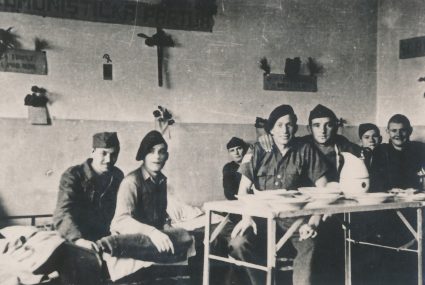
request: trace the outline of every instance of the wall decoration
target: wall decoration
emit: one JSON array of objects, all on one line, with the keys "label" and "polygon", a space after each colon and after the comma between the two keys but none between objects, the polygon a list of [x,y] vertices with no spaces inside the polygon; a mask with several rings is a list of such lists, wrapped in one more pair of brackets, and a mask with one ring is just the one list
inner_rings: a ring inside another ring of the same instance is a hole
[{"label": "wall decoration", "polygon": [[405,59],[419,57],[425,56],[425,36],[421,37],[418,37],[401,40],[400,39],[399,50],[399,59]]},{"label": "wall decoration", "polygon": [[324,68],[317,61],[310,57],[305,65],[309,71],[309,75],[301,74],[302,62],[299,57],[292,58],[286,58],[284,70],[285,74],[271,73],[271,67],[267,58],[263,57],[259,63],[259,67],[264,71],[263,76],[263,90],[280,91],[290,91],[313,92],[317,92],[317,75],[324,73]]},{"label": "wall decoration", "polygon": [[29,50],[19,49],[20,45],[17,39],[19,37],[12,33],[11,27],[6,30],[0,28],[0,71],[7,72],[11,72],[32,74],[47,75],[47,61],[46,52],[42,50],[48,48],[48,44],[47,41],[36,38],[34,42],[35,46],[35,50]]},{"label": "wall decoration", "polygon": [[49,17],[107,23],[122,24],[150,27],[159,27],[170,29],[212,32],[214,21],[213,17],[217,12],[216,0],[166,0],[146,1],[124,0],[40,0],[34,1],[0,0],[0,12],[9,12],[36,15],[44,17]]},{"label": "wall decoration", "polygon": [[106,63],[104,64],[103,65],[103,79],[106,80],[112,80],[113,76],[112,69],[112,60],[110,58],[109,54],[104,54],[103,57],[103,59],[106,59]]},{"label": "wall decoration", "polygon": [[12,28],[12,27],[7,28],[9,29],[3,30],[5,29],[0,29],[0,59],[2,58],[4,53],[9,49],[17,48],[19,47],[19,43],[17,40],[17,35],[16,35],[11,32]]},{"label": "wall decoration", "polygon": [[36,125],[50,125],[51,121],[47,107],[49,100],[47,96],[47,90],[41,87],[36,86],[32,86],[31,90],[32,94],[27,94],[24,100],[24,105],[28,106],[28,117],[31,124]]},{"label": "wall decoration", "polygon": [[145,44],[150,47],[152,47],[156,46],[157,48],[158,82],[158,84],[161,88],[163,85],[163,49],[169,47],[174,47],[174,41],[171,36],[165,33],[161,28],[157,28],[157,33],[150,37],[142,33],[137,34],[140,37],[145,38]]},{"label": "wall decoration", "polygon": [[153,112],[153,113],[155,120],[155,129],[156,129],[164,135],[167,130],[168,130],[168,136],[171,140],[171,135],[170,133],[169,126],[172,126],[175,122],[171,113],[165,108],[161,106],[158,106],[158,109]]}]

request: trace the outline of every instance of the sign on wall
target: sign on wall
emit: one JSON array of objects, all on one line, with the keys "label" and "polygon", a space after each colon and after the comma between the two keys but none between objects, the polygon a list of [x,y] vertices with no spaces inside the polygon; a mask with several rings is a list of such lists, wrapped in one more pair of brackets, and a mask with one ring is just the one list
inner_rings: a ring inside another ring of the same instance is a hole
[{"label": "sign on wall", "polygon": [[405,59],[419,57],[425,56],[425,37],[416,37],[414,38],[400,40],[400,44],[399,57],[401,59]]},{"label": "sign on wall", "polygon": [[15,49],[8,49],[3,55],[0,60],[0,71],[8,72],[12,72],[32,74],[47,75],[47,62],[46,53],[43,51],[38,51]]},{"label": "sign on wall", "polygon": [[167,4],[149,4],[138,1],[124,0],[0,0],[0,11],[19,13],[59,18],[100,22],[164,28],[182,30],[204,31],[211,32],[213,25],[213,15],[215,15],[217,8],[214,0],[195,0],[173,1],[161,1]]}]

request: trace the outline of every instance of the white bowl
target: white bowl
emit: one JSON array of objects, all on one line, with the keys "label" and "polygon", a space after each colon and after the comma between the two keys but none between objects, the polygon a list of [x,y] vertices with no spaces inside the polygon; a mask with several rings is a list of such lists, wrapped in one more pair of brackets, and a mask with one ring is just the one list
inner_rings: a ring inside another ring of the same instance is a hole
[{"label": "white bowl", "polygon": [[390,193],[384,193],[381,192],[377,193],[367,193],[359,195],[353,196],[350,197],[354,199],[359,203],[362,204],[378,204],[386,202],[392,198],[394,197],[394,195]]},{"label": "white bowl", "polygon": [[295,195],[299,194],[300,193],[296,190],[276,189],[278,190],[262,190],[262,191],[254,189],[254,195],[263,196],[270,196],[275,197],[277,196],[292,197]]},{"label": "white bowl", "polygon": [[301,187],[297,189],[299,190],[298,191],[303,194],[308,195],[313,197],[313,196],[325,194],[341,194],[341,190],[337,189],[338,188],[312,187]]},{"label": "white bowl", "polygon": [[290,198],[282,197],[276,198],[267,202],[270,207],[275,210],[284,211],[297,210],[303,208],[309,201],[309,197],[305,196],[299,196],[301,197],[296,197]]}]

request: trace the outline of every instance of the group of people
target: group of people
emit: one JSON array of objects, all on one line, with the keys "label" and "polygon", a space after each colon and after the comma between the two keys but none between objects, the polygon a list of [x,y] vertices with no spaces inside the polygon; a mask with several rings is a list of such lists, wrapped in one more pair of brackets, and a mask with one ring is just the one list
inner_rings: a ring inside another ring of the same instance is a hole
[{"label": "group of people", "polygon": [[[290,105],[280,105],[272,111],[267,121],[266,132],[250,149],[243,140],[233,137],[227,146],[232,161],[223,167],[223,185],[226,199],[235,199],[234,194],[243,195],[249,194],[253,188],[257,191],[279,189],[295,189],[305,186],[324,186],[330,182],[338,183],[344,162],[341,152],[348,152],[362,159],[369,171],[371,183],[370,192],[386,191],[396,188],[406,189],[410,188],[425,190],[422,176],[425,166],[425,144],[409,140],[413,130],[407,117],[398,113],[390,118],[386,130],[389,136],[389,143],[383,143],[379,128],[375,124],[367,123],[359,125],[360,146],[338,134],[339,120],[332,110],[319,104],[309,113],[308,126],[310,134],[302,137],[296,137],[297,127],[297,117]],[[313,216],[306,218],[296,234],[291,237],[291,245],[296,251],[293,268],[293,284],[344,284],[344,255],[342,217],[335,215],[323,221],[325,217]],[[265,225],[264,221],[246,216],[242,216],[222,232],[222,240],[228,243],[228,254],[234,258],[263,265],[266,260]],[[378,236],[389,232],[397,236],[401,226],[387,221],[393,218],[388,212],[381,215],[371,214],[375,222],[364,220],[360,222],[376,228],[378,219],[381,226],[374,233]],[[379,274],[385,280],[395,283],[401,272],[384,265],[373,273],[360,265],[356,268],[363,274]],[[246,284],[265,284],[265,273],[251,268],[245,268],[244,276]],[[278,232],[284,233],[293,222],[293,219],[286,219],[278,222]],[[379,280],[363,278],[364,284],[374,284],[372,280]],[[397,265],[395,257],[390,261]],[[386,270],[393,270],[390,274]],[[384,275],[392,277],[386,279]],[[367,261],[364,266],[370,265]]]},{"label": "group of people", "polygon": [[[71,244],[100,257],[103,252],[113,256],[157,262],[173,262],[188,259],[187,253],[194,240],[188,231],[169,227],[167,213],[167,179],[161,171],[169,156],[167,143],[158,131],[150,131],[141,141],[135,160],[141,161],[141,166],[126,176],[115,166],[120,150],[120,145],[117,134],[112,131],[94,134],[91,157],[82,164],[74,166],[65,171],[61,178],[56,209],[54,215],[54,225],[61,235]],[[423,189],[418,174],[425,166],[425,144],[409,141],[412,130],[409,120],[399,113],[390,118],[387,127],[390,142],[381,144],[382,139],[378,127],[373,124],[361,124],[359,128],[361,147],[338,134],[339,120],[332,110],[319,104],[310,113],[308,118],[310,135],[295,137],[298,127],[296,114],[290,105],[280,105],[270,113],[266,127],[267,134],[259,138],[251,147],[241,139],[234,137],[226,145],[232,160],[223,167],[223,185],[225,197],[230,200],[238,199],[236,195],[248,195],[254,190],[294,189],[307,186],[325,187],[329,182],[338,182],[344,162],[341,152],[348,152],[363,159],[370,171],[371,191],[384,191],[394,188],[408,188]],[[342,284],[344,276],[343,269],[343,246],[341,217],[336,215],[325,219],[320,216],[306,217],[290,240],[290,245],[282,250],[294,253],[293,284]],[[265,236],[266,224],[262,220],[246,216],[232,216],[215,244],[222,254],[244,261],[264,264],[266,251]],[[219,274],[226,277],[222,282],[238,280],[239,284],[265,284],[265,274],[257,269],[245,268],[241,270],[230,270],[231,274]],[[278,222],[277,231],[280,235],[289,229],[294,219],[284,219]],[[75,273],[68,274],[69,282],[84,284],[85,277]],[[202,243],[195,246],[198,250],[195,272],[200,270]],[[200,282],[199,276],[192,281]],[[97,272],[103,274],[101,267]]]}]

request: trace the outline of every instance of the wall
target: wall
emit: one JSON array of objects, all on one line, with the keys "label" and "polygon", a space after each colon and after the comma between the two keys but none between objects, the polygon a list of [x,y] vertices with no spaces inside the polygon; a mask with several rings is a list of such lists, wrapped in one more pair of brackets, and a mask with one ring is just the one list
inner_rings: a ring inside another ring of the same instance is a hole
[{"label": "wall", "polygon": [[[377,121],[381,126],[385,126],[389,118],[396,113],[400,113],[404,114],[410,118],[412,124],[416,126],[425,126],[425,120],[424,112],[425,108],[425,82],[418,82],[419,78],[424,76],[425,57],[420,57],[408,59],[399,59],[399,41],[403,39],[424,36],[425,22],[425,8],[423,1],[417,0],[402,1],[390,0],[379,0],[378,32],[377,89]],[[425,134],[420,136],[425,138]]]},{"label": "wall", "polygon": [[[49,71],[48,76],[0,73],[0,122],[3,148],[0,154],[5,162],[1,167],[0,196],[8,212],[15,213],[52,210],[60,173],[68,166],[82,161],[90,151],[90,137],[95,131],[117,130],[124,146],[118,164],[126,172],[136,167],[133,156],[144,133],[153,126],[152,111],[160,104],[172,110],[177,122],[171,133],[172,157],[167,165],[166,172],[173,182],[172,187],[184,200],[196,204],[221,197],[221,167],[227,160],[224,144],[234,134],[249,140],[255,139],[255,130],[252,126],[256,116],[266,117],[275,106],[284,103],[292,104],[299,116],[301,125],[306,123],[309,111],[319,102],[336,110],[338,116],[346,118],[350,126],[365,121],[374,121],[376,105],[376,1],[364,0],[351,1],[327,0],[312,1],[278,0],[218,0],[218,12],[212,33],[166,30],[178,41],[178,46],[167,51],[165,63],[166,69],[164,89],[157,86],[156,50],[146,46],[136,33],[154,34],[154,29],[128,26],[56,19],[0,12],[0,28],[12,26],[24,48],[33,49],[33,38],[38,37],[48,40],[52,47],[47,52]],[[318,78],[318,93],[262,91],[262,72],[256,64],[263,55],[272,61],[272,72],[283,73],[285,57],[316,58],[325,68],[325,73]],[[53,120],[52,127],[31,126],[26,121],[27,111],[22,102],[33,84],[48,88],[52,101],[49,110]],[[104,52],[110,54],[114,67],[114,81],[101,80]]]}]

